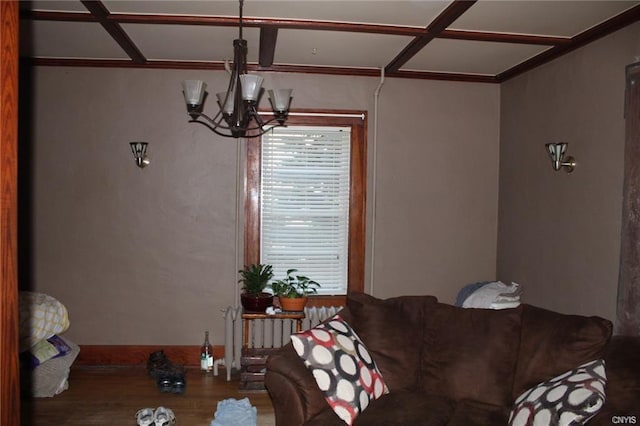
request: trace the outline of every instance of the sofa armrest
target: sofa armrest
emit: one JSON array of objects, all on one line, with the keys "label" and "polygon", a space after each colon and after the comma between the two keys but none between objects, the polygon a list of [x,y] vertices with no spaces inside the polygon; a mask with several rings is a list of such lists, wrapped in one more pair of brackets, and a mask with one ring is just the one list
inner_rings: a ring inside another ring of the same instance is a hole
[{"label": "sofa armrest", "polygon": [[590,421],[588,425],[609,425],[617,423],[633,423],[640,424],[640,336],[619,336],[613,336],[606,349],[604,358],[606,363],[607,384],[606,391],[606,401],[602,411]]},{"label": "sofa armrest", "polygon": [[294,350],[291,343],[288,344],[269,355],[264,382],[273,403],[277,426],[301,425],[329,406],[326,402],[312,375],[305,366]]}]

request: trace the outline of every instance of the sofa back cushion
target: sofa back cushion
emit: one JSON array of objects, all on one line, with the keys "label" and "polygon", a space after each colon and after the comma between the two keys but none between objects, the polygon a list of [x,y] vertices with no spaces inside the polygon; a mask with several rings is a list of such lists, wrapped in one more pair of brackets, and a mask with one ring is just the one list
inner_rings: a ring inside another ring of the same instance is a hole
[{"label": "sofa back cushion", "polygon": [[423,384],[425,392],[443,396],[459,401],[466,399],[501,406],[510,405],[513,400],[511,394],[518,352],[521,320],[521,308],[499,310],[485,309],[466,309],[444,304],[438,303],[432,311],[425,314],[426,330],[423,338],[422,361]]},{"label": "sofa back cushion", "polygon": [[347,306],[351,317],[349,322],[363,342],[375,361],[388,387],[391,392],[404,390],[413,391],[420,389],[420,374],[421,344],[424,327],[424,312],[437,304],[437,299],[432,296],[403,296],[382,300],[363,293],[353,293],[347,296]]},{"label": "sofa back cushion", "polygon": [[512,393],[512,398],[516,398],[523,392],[533,386],[583,364],[603,357],[605,347],[611,337],[612,329],[612,322],[599,317],[590,317],[563,314],[524,304],[522,308],[522,327],[520,341],[520,349]]}]

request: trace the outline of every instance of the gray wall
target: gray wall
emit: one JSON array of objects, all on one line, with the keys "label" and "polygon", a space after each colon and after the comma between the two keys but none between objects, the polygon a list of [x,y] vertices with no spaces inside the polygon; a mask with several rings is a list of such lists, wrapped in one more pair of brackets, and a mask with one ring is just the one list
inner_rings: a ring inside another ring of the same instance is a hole
[{"label": "gray wall", "polygon": [[[39,67],[34,70],[33,114],[30,119],[33,145],[33,289],[56,296],[68,307],[72,326],[66,335],[78,344],[199,345],[204,330],[211,330],[214,344],[223,344],[222,309],[235,303],[238,293],[235,245],[243,230],[236,236],[236,140],[219,138],[200,125],[188,124],[179,85],[184,78],[207,79],[211,93],[226,86],[226,75],[222,72]],[[405,294],[431,294],[452,303],[459,288],[468,282],[495,277],[498,205],[499,112],[500,90],[498,85],[387,79],[379,97],[379,119],[375,127],[373,94],[379,79],[308,75],[266,74],[266,87],[294,87],[294,108],[369,110],[369,177],[366,290],[381,297]],[[136,168],[127,142],[136,140],[148,141],[151,165],[145,169]],[[377,180],[373,180],[374,134],[377,126]],[[375,233],[373,225],[375,187]]]},{"label": "gray wall", "polygon": [[[501,93],[500,193],[497,273],[500,279],[518,281],[524,283],[527,302],[564,312],[594,315],[615,319],[619,262],[625,127],[624,116],[625,66],[640,59],[640,24],[637,23],[503,84]],[[556,141],[569,142],[568,153],[576,158],[578,166],[572,174],[553,171],[543,144]]]},{"label": "gray wall", "polygon": [[424,82],[390,78],[382,90],[380,109],[376,210],[374,277],[374,294],[379,297],[389,297],[404,294],[435,294],[441,301],[453,303],[458,290],[467,283],[495,278],[498,192],[499,87],[494,85],[444,82]]}]

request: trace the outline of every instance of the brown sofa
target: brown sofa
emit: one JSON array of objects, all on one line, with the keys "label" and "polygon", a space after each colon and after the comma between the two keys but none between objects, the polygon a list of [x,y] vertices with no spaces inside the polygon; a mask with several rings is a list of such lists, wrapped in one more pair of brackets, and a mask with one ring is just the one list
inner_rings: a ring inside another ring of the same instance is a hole
[{"label": "brown sofa", "polygon": [[[361,293],[350,295],[340,315],[356,332],[374,359],[390,392],[373,401],[355,419],[354,425],[506,425],[515,401],[521,393],[535,385],[592,360],[603,358],[606,363],[606,401],[600,412],[589,421],[589,425],[640,424],[640,337],[611,336],[612,322],[601,318],[562,314],[527,305],[504,310],[466,309],[440,303],[432,296],[406,296],[382,300]],[[265,382],[274,406],[277,425],[344,425],[325,400],[312,375],[289,343],[268,358]]]}]

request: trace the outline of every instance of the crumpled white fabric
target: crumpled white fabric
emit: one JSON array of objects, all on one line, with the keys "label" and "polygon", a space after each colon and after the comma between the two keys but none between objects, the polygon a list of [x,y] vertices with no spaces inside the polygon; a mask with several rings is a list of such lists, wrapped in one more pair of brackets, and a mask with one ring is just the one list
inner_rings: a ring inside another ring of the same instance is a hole
[{"label": "crumpled white fabric", "polygon": [[257,423],[257,408],[252,406],[248,398],[245,398],[241,400],[230,398],[218,402],[214,420],[211,422],[211,426],[255,426]]},{"label": "crumpled white fabric", "polygon": [[26,350],[43,339],[49,338],[55,334],[61,334],[69,328],[70,324],[67,308],[57,299],[49,295],[43,293],[24,291],[19,291],[19,309],[20,351]]},{"label": "crumpled white fabric", "polygon": [[507,285],[500,281],[496,281],[483,286],[467,297],[462,306],[465,308],[503,309],[510,308],[514,308],[520,305],[520,297],[522,290],[518,283],[512,282],[511,285]]}]

